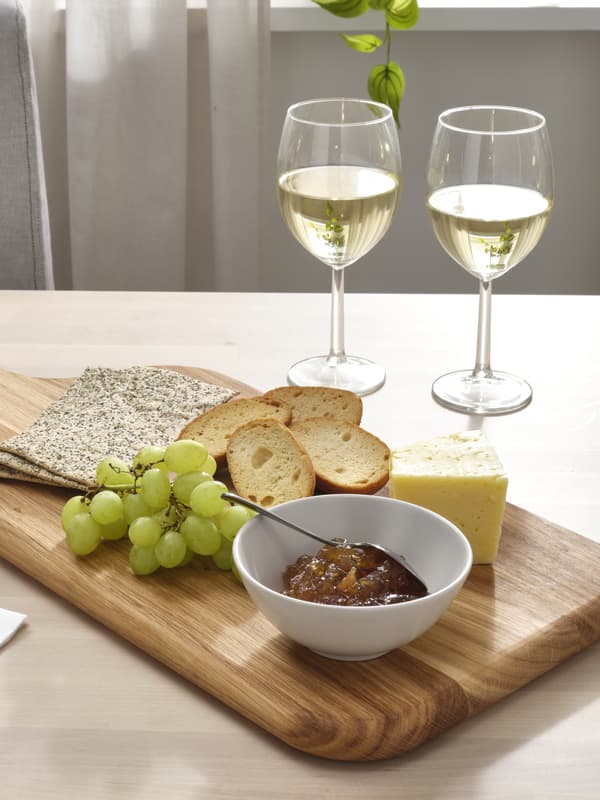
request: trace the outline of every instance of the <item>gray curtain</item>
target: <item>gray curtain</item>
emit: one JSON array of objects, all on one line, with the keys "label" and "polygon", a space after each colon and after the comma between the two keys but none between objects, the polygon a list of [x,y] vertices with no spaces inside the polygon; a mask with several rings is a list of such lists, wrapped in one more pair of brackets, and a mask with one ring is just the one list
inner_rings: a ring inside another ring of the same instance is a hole
[{"label": "gray curtain", "polygon": [[49,289],[54,288],[47,203],[36,89],[26,19],[20,2],[13,0],[0,0],[0,269],[0,289]]},{"label": "gray curtain", "polygon": [[187,12],[185,0],[70,0],[66,12],[67,114],[69,193],[73,289],[100,289],[184,290],[185,273],[186,187],[187,155]]},{"label": "gray curtain", "polygon": [[262,206],[264,195],[263,187],[267,173],[265,151],[270,68],[270,0],[207,0],[212,127],[213,213],[215,289],[225,291],[259,290],[261,269],[264,211]]}]

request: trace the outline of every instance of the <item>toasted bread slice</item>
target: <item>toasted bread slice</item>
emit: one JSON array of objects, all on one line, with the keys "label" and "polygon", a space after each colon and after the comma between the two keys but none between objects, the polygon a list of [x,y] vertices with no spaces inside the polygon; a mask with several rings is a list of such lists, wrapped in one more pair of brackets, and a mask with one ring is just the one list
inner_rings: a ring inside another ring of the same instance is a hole
[{"label": "toasted bread slice", "polygon": [[316,474],[317,488],[325,492],[373,494],[385,485],[389,476],[390,451],[387,445],[371,433],[352,423],[321,417],[304,420],[291,426],[292,433],[299,439],[311,458]]},{"label": "toasted bread slice", "polygon": [[359,424],[362,418],[363,406],[361,398],[354,393],[346,390],[330,387],[304,386],[281,386],[268,391],[262,396],[280,400],[289,404],[292,409],[292,424],[308,418],[321,417],[329,417],[354,423]]},{"label": "toasted bread slice", "polygon": [[188,423],[179,434],[179,439],[192,439],[200,442],[205,445],[219,467],[226,466],[226,454],[228,441],[233,433],[239,426],[256,419],[273,418],[286,426],[291,420],[291,407],[282,401],[272,398],[255,397],[235,399],[211,409]]},{"label": "toasted bread slice", "polygon": [[227,449],[227,462],[231,479],[237,493],[264,506],[271,506],[290,500],[312,495],[315,487],[315,471],[306,451],[286,426],[274,419],[262,419],[249,422],[237,428],[230,438]]}]

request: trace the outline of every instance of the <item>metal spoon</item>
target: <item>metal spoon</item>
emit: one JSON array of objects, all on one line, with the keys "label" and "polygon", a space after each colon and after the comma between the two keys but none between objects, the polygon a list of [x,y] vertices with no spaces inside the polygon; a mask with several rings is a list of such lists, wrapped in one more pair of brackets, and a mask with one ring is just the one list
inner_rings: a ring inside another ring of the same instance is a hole
[{"label": "metal spoon", "polygon": [[251,509],[261,515],[271,519],[295,530],[323,544],[336,546],[343,545],[361,548],[369,547],[379,551],[405,568],[422,586],[424,593],[428,592],[425,582],[415,569],[403,555],[392,552],[381,545],[368,542],[351,543],[342,538],[330,539],[322,537],[245,498],[232,493],[222,493],[222,498]]}]

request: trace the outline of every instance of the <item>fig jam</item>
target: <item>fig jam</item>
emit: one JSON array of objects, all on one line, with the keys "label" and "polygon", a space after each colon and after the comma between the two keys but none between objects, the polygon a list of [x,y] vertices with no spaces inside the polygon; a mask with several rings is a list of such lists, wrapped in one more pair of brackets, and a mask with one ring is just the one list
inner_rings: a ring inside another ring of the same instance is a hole
[{"label": "fig jam", "polygon": [[397,561],[373,547],[353,547],[347,544],[323,546],[315,555],[301,555],[294,564],[289,565],[284,572],[284,594],[297,599],[332,605],[368,606],[401,603],[424,596],[427,592],[421,581]]}]

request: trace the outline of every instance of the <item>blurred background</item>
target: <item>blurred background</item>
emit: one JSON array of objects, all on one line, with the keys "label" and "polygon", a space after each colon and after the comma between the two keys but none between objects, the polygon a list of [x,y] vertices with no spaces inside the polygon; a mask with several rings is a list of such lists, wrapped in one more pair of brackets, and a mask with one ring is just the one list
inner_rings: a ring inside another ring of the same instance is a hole
[{"label": "blurred background", "polygon": [[[184,0],[107,3],[82,0],[67,5],[48,0],[30,0],[26,5],[38,92],[56,288],[64,289],[232,290],[328,292],[329,272],[295,242],[279,215],[275,190],[275,162],[280,131],[287,106],[299,100],[323,96],[365,96],[368,70],[383,56],[352,52],[339,37],[341,32],[381,32],[382,15],[373,12],[354,20],[341,20],[304,0],[218,0]],[[600,41],[600,12],[595,3],[574,10],[571,3],[523,3],[520,9],[501,3],[429,3],[423,2],[417,27],[392,33],[392,56],[405,71],[407,86],[400,112],[404,187],[400,206],[390,232],[370,255],[346,271],[346,292],[476,292],[475,281],[445,255],[434,238],[424,205],[427,160],[436,117],[445,108],[467,104],[505,104],[533,108],[547,116],[557,177],[555,208],[546,234],[529,258],[493,286],[498,293],[599,293],[600,277],[597,237]]]}]

